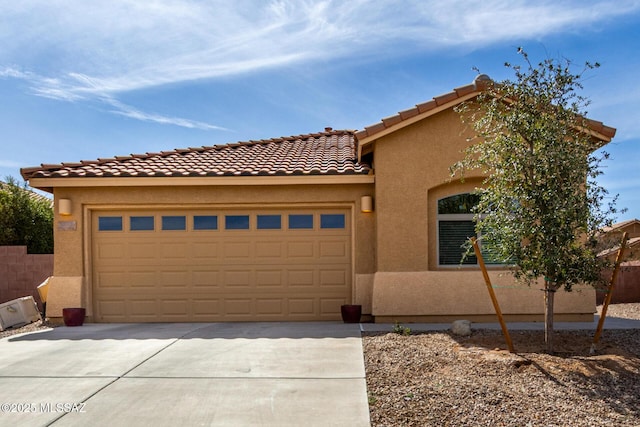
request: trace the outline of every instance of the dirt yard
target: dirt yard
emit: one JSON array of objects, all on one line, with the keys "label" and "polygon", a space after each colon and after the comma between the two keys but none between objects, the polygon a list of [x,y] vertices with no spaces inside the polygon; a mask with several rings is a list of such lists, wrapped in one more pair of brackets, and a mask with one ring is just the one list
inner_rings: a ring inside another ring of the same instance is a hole
[{"label": "dirt yard", "polygon": [[[588,354],[595,331],[559,331],[556,336],[556,354],[544,354],[544,337],[542,331],[512,331],[511,335],[517,354],[508,353],[501,331],[474,331],[470,337],[456,337],[446,332],[423,333],[406,336],[390,333],[363,336],[363,341],[371,422],[375,426],[640,426],[640,330],[605,330],[594,355]],[[640,319],[640,304],[620,304],[609,307],[609,316]]]}]

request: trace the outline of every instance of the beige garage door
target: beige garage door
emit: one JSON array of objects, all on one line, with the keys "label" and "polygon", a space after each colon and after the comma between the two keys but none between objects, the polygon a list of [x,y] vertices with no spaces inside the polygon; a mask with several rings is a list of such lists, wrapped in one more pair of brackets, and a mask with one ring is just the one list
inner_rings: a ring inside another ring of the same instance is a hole
[{"label": "beige garage door", "polygon": [[92,283],[95,318],[100,322],[137,322],[335,320],[340,319],[340,306],[351,300],[351,228],[349,211],[336,209],[277,210],[218,210],[92,211]]}]

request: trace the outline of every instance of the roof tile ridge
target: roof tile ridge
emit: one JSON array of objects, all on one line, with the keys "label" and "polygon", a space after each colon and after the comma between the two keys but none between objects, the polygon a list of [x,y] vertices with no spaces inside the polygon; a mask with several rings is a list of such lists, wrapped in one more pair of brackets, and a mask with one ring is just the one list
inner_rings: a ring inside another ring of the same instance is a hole
[{"label": "roof tile ridge", "polygon": [[401,111],[396,114],[384,118],[380,121],[355,132],[355,137],[359,139],[371,136],[417,115],[424,113],[478,91],[485,90],[489,81],[493,81],[487,75],[481,74],[476,77],[472,83],[462,86],[456,88],[451,91],[435,96],[429,100],[415,105],[414,107]]}]

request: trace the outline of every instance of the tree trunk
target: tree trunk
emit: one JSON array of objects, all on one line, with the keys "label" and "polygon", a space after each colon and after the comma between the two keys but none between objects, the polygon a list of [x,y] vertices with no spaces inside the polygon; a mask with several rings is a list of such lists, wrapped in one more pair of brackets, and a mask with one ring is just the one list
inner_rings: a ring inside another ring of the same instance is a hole
[{"label": "tree trunk", "polygon": [[554,299],[556,290],[552,283],[545,281],[545,334],[546,352],[549,354],[553,354],[554,334],[554,327],[553,323],[554,317]]}]

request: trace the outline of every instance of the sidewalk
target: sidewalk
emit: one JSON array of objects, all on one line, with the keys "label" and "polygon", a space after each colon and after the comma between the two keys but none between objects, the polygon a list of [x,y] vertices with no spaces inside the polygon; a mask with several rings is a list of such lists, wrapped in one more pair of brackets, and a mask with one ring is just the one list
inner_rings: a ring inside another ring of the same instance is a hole
[{"label": "sidewalk", "polygon": [[[626,319],[607,316],[604,323],[604,330],[611,329],[640,329],[640,320]],[[596,315],[593,322],[554,322],[554,330],[596,330],[600,316]],[[451,323],[408,323],[402,325],[409,327],[413,332],[430,331],[445,331],[451,329]],[[544,330],[544,322],[508,322],[507,325],[508,330]],[[366,332],[391,332],[393,328],[394,324],[370,323],[361,323],[361,331]],[[493,323],[471,323],[472,330],[485,329],[490,329],[501,330],[499,322]]]}]

